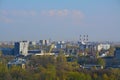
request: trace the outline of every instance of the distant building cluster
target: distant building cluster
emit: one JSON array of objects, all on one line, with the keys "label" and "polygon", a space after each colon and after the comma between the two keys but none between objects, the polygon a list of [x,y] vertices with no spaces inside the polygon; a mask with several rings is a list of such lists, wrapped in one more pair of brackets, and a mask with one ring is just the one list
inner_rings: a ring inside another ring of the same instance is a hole
[{"label": "distant building cluster", "polygon": [[[88,56],[94,58],[103,58],[106,62],[107,66],[110,66],[114,64],[119,64],[120,62],[120,47],[115,47],[114,52],[113,50],[113,54],[112,56],[108,56],[112,53],[110,52],[111,46],[114,44],[107,42],[92,42],[88,41],[88,35],[80,35],[80,40],[78,41],[53,41],[47,40],[31,41],[18,41],[12,42],[14,41],[10,42],[0,42],[0,50],[2,53],[2,55],[12,55],[17,57],[18,56],[26,56],[24,57],[31,55],[37,56],[50,55],[58,56],[58,54],[64,54],[66,57],[71,56],[76,56],[74,57],[83,56]],[[20,58],[17,58],[13,60],[8,63],[9,68],[10,67],[14,65],[18,65],[22,67],[23,68],[25,68],[26,61],[24,59]],[[88,65],[90,64],[82,66],[85,68],[95,66],[99,68],[102,66],[96,65],[90,65],[92,64]]]},{"label": "distant building cluster", "polygon": [[[26,56],[29,55],[57,55],[61,52],[65,54],[66,55],[73,55],[77,56],[80,55],[87,56],[85,55],[92,56],[96,57],[96,56],[100,57],[104,57],[108,55],[109,54],[109,50],[111,46],[111,44],[106,42],[107,43],[93,42],[89,42],[88,39],[88,35],[80,35],[80,40],[76,42],[74,41],[53,41],[47,40],[31,41],[23,41],[11,42],[7,43],[7,42],[4,43],[0,42],[0,45],[6,45],[9,47],[6,48],[4,47],[5,48],[0,48],[0,49],[4,55],[15,55],[13,56],[22,55]],[[116,57],[120,56],[119,55],[118,52],[119,54],[119,49],[116,48],[115,53]],[[13,47],[10,47],[7,45],[10,45]]]}]

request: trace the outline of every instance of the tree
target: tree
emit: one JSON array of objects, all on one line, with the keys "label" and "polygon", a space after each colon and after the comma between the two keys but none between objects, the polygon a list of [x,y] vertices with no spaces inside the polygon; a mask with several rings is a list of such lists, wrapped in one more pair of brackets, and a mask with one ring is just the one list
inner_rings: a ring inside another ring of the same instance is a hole
[{"label": "tree", "polygon": [[108,76],[106,75],[108,74],[104,74],[102,75],[103,79],[104,80],[110,80]]},{"label": "tree", "polygon": [[97,59],[99,56],[99,51],[96,51],[96,55],[95,55]]},{"label": "tree", "polygon": [[103,66],[104,68],[105,65],[105,63],[104,59],[100,58],[97,59],[97,64]]},{"label": "tree", "polygon": [[0,64],[0,80],[12,80],[10,74],[6,65],[1,63]]},{"label": "tree", "polygon": [[88,56],[89,51],[90,52],[89,48],[86,48],[84,51],[86,56],[87,54]]},{"label": "tree", "polygon": [[95,72],[93,75],[93,80],[97,80],[98,76]]},{"label": "tree", "polygon": [[111,56],[115,55],[114,54],[115,49],[112,45],[109,50],[109,55]]},{"label": "tree", "polygon": [[2,51],[0,49],[0,58],[2,55]]},{"label": "tree", "polygon": [[55,60],[54,56],[48,56],[50,55],[46,56],[33,56],[30,58],[29,65],[34,66],[32,67],[37,67],[41,65],[44,67],[46,67],[48,63],[49,64],[55,64]]},{"label": "tree", "polygon": [[67,65],[67,61],[65,55],[62,53],[60,53],[56,59],[56,75],[60,77],[59,78],[60,80],[64,80],[66,76],[65,76]]},{"label": "tree", "polygon": [[46,68],[41,66],[40,68],[39,66],[39,71],[40,72],[36,71],[41,74],[38,76],[40,76],[40,80],[57,80],[55,79],[56,77],[56,70],[54,65],[48,64]]}]

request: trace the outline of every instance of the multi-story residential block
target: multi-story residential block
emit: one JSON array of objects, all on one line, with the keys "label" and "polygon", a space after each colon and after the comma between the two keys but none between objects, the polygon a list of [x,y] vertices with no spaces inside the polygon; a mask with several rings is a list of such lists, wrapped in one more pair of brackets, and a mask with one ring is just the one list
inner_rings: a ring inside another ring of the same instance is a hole
[{"label": "multi-story residential block", "polygon": [[59,49],[67,47],[65,45],[65,42],[63,41],[59,41],[55,44],[55,48]]},{"label": "multi-story residential block", "polygon": [[41,40],[39,41],[40,45],[48,45],[49,44],[49,40]]},{"label": "multi-story residential block", "polygon": [[33,46],[37,44],[35,41],[31,41],[30,40],[29,45]]},{"label": "multi-story residential block", "polygon": [[24,55],[24,56],[28,55],[28,50],[29,42],[27,41],[23,41],[19,42],[15,42],[14,49],[14,55],[21,54],[19,55]]}]

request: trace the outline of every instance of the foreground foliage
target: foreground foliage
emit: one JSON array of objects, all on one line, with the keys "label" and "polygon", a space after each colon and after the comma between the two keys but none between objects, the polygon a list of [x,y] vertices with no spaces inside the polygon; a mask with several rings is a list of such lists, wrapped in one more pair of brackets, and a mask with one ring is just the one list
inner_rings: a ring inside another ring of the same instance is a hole
[{"label": "foreground foliage", "polygon": [[69,62],[65,59],[67,58],[62,55],[57,56],[59,57],[51,56],[34,56],[27,58],[29,62],[27,63],[26,68],[27,69],[22,69],[22,68],[18,66],[14,66],[10,68],[8,68],[6,64],[2,63],[0,63],[0,80],[120,80],[120,69],[111,69],[95,70],[94,69],[88,70],[82,69],[80,68],[78,63],[77,61]]}]

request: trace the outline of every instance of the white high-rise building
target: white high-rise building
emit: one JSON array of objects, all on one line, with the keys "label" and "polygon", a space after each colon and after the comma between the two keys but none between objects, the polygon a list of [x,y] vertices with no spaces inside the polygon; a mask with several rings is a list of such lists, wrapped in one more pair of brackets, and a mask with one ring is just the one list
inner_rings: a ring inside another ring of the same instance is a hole
[{"label": "white high-rise building", "polygon": [[108,50],[110,48],[110,44],[98,44],[97,46],[97,50],[100,51],[103,49],[104,50]]},{"label": "white high-rise building", "polygon": [[29,42],[27,41],[22,41],[18,42],[15,42],[15,47],[14,48],[15,50],[14,54],[17,55],[17,54],[24,55],[24,56],[28,55],[28,50]]}]

